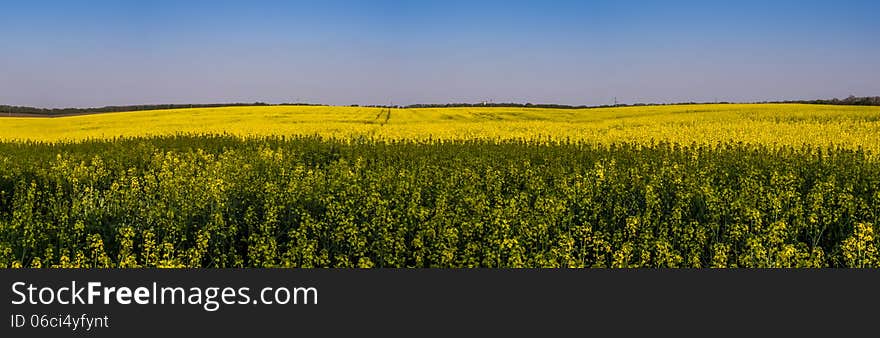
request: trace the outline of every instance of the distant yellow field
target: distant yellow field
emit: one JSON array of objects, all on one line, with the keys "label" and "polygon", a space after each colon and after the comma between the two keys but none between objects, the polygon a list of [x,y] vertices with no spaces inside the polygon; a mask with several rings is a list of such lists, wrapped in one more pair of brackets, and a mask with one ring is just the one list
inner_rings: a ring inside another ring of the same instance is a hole
[{"label": "distant yellow field", "polygon": [[581,109],[496,108],[452,108],[392,109],[389,118],[387,109],[355,107],[267,106],[159,110],[51,118],[32,118],[0,117],[0,140],[20,140],[51,141],[193,133],[225,133],[244,136],[285,135],[319,135],[338,138],[354,138],[434,140],[491,139],[565,140],[608,143],[624,141],[643,142],[666,140],[685,144],[735,141],[782,145],[839,145],[852,148],[859,147],[875,151],[880,149],[880,107],[831,106],[787,104],[715,104]]}]

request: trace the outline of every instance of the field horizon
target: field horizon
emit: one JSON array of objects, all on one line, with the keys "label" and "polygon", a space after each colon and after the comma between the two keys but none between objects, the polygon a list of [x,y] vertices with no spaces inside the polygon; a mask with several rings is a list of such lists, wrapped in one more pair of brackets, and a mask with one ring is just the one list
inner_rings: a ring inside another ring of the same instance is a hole
[{"label": "field horizon", "polygon": [[872,106],[786,104],[693,104],[566,109],[562,108],[486,107],[400,108],[335,106],[242,106],[113,112],[52,118],[0,117],[0,141],[62,142],[185,134],[228,134],[240,137],[311,135],[337,139],[407,140],[425,142],[475,139],[490,140],[539,140],[549,142],[578,142],[597,143],[666,141],[684,144],[713,144],[721,142],[739,142],[796,146],[807,144],[876,151],[880,141],[880,107]]},{"label": "field horizon", "polygon": [[594,267],[876,267],[880,261],[880,127],[880,107],[790,104],[698,104],[576,109],[508,107],[400,108],[311,106],[241,106],[123,112],[53,118],[0,118],[0,266],[18,267]]}]

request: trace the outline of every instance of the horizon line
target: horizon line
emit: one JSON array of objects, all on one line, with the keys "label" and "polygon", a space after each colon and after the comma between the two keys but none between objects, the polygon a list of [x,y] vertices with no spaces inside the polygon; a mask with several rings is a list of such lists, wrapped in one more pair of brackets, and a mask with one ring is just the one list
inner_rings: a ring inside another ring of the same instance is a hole
[{"label": "horizon line", "polygon": [[56,107],[0,104],[4,108],[31,109],[49,111],[72,110],[90,110],[166,106],[170,108],[156,108],[161,109],[212,108],[242,106],[317,106],[340,107],[380,107],[389,108],[451,107],[460,106],[475,106],[500,107],[507,106],[514,107],[523,106],[571,108],[598,108],[636,106],[687,105],[700,104],[757,104],[780,103],[808,103],[817,104],[837,102],[856,99],[865,99],[880,98],[880,96],[864,96],[858,97],[852,95],[843,99],[836,98],[826,99],[768,100],[754,101],[719,100],[711,101],[648,102],[618,103],[593,105],[585,104],[574,104],[519,102],[499,102],[485,101],[473,102],[419,103],[401,105],[393,104],[332,104],[309,102],[282,102],[272,103],[263,101],[243,102],[207,102],[185,103],[155,103],[90,106],[78,106]]}]

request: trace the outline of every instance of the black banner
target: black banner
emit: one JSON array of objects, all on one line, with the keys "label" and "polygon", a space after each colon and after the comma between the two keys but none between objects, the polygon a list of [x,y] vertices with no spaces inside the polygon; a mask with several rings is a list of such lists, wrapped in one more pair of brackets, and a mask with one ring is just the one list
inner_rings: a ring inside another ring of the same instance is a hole
[{"label": "black banner", "polygon": [[349,335],[386,336],[471,336],[475,335],[556,336],[658,335],[692,333],[713,337],[716,333],[761,334],[827,333],[838,336],[875,328],[880,300],[880,270],[493,270],[483,269],[461,270],[285,270],[281,269],[193,270],[20,270],[1,271],[4,322],[1,337],[33,337],[88,336],[93,337],[220,336],[334,336]]}]

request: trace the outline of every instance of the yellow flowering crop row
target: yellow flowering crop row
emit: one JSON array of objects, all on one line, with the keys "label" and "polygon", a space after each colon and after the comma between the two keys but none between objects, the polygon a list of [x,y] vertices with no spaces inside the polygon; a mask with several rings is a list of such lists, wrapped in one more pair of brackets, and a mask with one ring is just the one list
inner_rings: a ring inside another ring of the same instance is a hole
[{"label": "yellow flowering crop row", "polygon": [[185,134],[230,134],[240,136],[315,135],[343,139],[417,140],[422,141],[483,139],[492,140],[523,140],[553,142],[562,141],[598,143],[669,141],[682,144],[715,144],[719,142],[739,142],[769,145],[793,145],[838,146],[854,149],[860,147],[875,154],[880,146],[880,107],[804,105],[799,104],[710,104],[580,109],[512,108],[443,108],[391,109],[360,107],[290,106],[264,106],[182,109],[100,114],[54,118],[18,118],[0,117],[0,140],[67,141],[121,137]]}]

